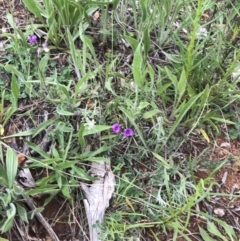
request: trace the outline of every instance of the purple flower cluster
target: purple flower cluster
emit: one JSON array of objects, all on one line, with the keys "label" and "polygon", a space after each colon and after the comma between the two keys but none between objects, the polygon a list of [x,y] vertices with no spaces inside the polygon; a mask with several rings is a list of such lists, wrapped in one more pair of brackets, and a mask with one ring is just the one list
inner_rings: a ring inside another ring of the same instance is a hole
[{"label": "purple flower cluster", "polygon": [[[40,55],[42,51],[47,52],[49,52],[48,45],[47,41],[45,41],[42,45],[42,47],[38,47],[37,52],[38,55]],[[35,34],[28,37],[28,42],[32,45],[34,45],[37,41],[38,38]]]},{"label": "purple flower cluster", "polygon": [[[129,137],[134,135],[134,131],[130,128],[126,128],[123,132],[123,134],[125,137]],[[121,131],[121,127],[120,127],[119,123],[114,123],[112,126],[112,131],[117,134],[118,133]]]}]

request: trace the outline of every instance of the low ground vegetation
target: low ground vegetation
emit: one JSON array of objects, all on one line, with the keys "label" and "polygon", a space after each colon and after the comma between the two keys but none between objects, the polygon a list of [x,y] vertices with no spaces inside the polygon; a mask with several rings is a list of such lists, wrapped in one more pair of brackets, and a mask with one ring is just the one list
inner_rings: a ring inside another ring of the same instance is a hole
[{"label": "low ground vegetation", "polygon": [[101,229],[99,240],[179,240],[238,240],[240,231],[238,206],[240,184],[238,180],[239,158],[239,108],[240,8],[240,1],[178,0],[115,0],[111,1],[35,0],[10,1],[2,0],[0,4],[0,121],[0,220],[1,240],[17,240],[48,239],[49,234],[36,219],[37,213],[41,213],[60,240],[88,240],[88,225],[83,204],[84,194],[81,189],[82,181],[89,184],[95,180],[88,172],[92,162],[111,161],[111,167],[116,179],[115,191],[102,223],[95,224]]}]

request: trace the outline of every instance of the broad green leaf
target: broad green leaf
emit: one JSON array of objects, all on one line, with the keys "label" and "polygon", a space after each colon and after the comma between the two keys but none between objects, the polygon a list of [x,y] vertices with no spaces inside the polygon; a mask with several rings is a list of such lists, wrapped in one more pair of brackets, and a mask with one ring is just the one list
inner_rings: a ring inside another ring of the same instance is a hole
[{"label": "broad green leaf", "polygon": [[137,108],[140,110],[144,109],[145,108],[150,105],[149,102],[143,101],[144,102],[140,102]]},{"label": "broad green leaf", "polygon": [[143,62],[142,43],[140,42],[137,47],[134,53],[133,61],[132,65],[132,69],[134,80],[139,90],[142,87],[143,83]]},{"label": "broad green leaf", "polygon": [[39,20],[43,23],[44,23],[41,13],[43,12],[43,9],[40,4],[39,1],[35,0],[23,0],[23,2],[26,8],[36,16],[37,16]]},{"label": "broad green leaf", "polygon": [[3,227],[0,227],[1,232],[4,233],[11,229],[12,225],[13,227],[13,223],[16,213],[16,208],[14,204],[12,203],[9,204],[10,208],[10,209],[7,210],[6,215],[7,213],[7,218],[2,226]]},{"label": "broad green leaf", "polygon": [[33,134],[34,134],[34,129],[30,130],[29,130],[21,132],[11,135],[3,137],[0,138],[2,139],[7,139],[13,137],[18,137],[29,136]]},{"label": "broad green leaf", "polygon": [[201,235],[201,237],[202,237],[204,241],[215,241],[215,239],[211,238],[207,232],[199,226],[199,231]]},{"label": "broad green leaf", "polygon": [[60,107],[58,104],[56,111],[57,109],[57,113],[60,115],[67,116],[73,116],[74,114],[74,112],[70,112],[63,109],[61,105]]},{"label": "broad green leaf", "polygon": [[222,222],[221,225],[224,229],[226,233],[230,237],[231,241],[236,239],[236,234],[233,227],[224,222]]},{"label": "broad green leaf", "polygon": [[147,9],[145,4],[146,4],[147,1],[143,0],[141,0],[139,1],[141,9],[141,13],[142,17],[141,15],[142,20],[141,18],[142,23],[146,21],[147,17],[149,17],[147,13]]},{"label": "broad green leaf", "polygon": [[135,39],[127,35],[125,35],[124,38],[128,41],[132,48],[133,52],[135,52],[139,44],[138,40]]},{"label": "broad green leaf", "polygon": [[84,180],[93,181],[97,179],[87,174],[86,171],[81,168],[77,167],[78,166],[73,166],[72,169],[74,172],[77,178],[84,179]]},{"label": "broad green leaf", "polygon": [[15,68],[14,66],[7,64],[5,67],[5,69],[11,73],[16,75],[21,81],[25,83],[26,80],[25,79],[22,73]]},{"label": "broad green leaf", "polygon": [[16,203],[17,211],[17,212],[21,219],[27,223],[28,223],[27,213],[26,209],[22,206]]},{"label": "broad green leaf", "polygon": [[40,76],[40,80],[45,73],[46,68],[48,64],[49,58],[49,54],[47,54],[42,58],[41,59],[39,63],[39,66],[40,75],[39,78]]},{"label": "broad green leaf", "polygon": [[0,196],[0,200],[2,201],[2,205],[6,208],[12,200],[11,192],[8,188],[7,190],[6,188],[7,192],[1,195]]},{"label": "broad green leaf", "polygon": [[72,199],[71,198],[70,190],[68,182],[66,178],[62,177],[62,186],[61,191],[64,196],[68,199]]},{"label": "broad green leaf", "polygon": [[145,60],[146,61],[150,47],[151,40],[149,34],[149,28],[145,28],[143,35],[144,52]]},{"label": "broad green leaf", "polygon": [[6,160],[6,169],[8,180],[8,187],[11,189],[15,180],[17,172],[18,164],[18,159],[16,153],[11,148],[7,147]]},{"label": "broad green leaf", "polygon": [[74,42],[74,40],[68,28],[67,30],[68,42],[69,44],[71,56],[73,63],[76,74],[78,79],[80,80],[83,73],[80,73],[80,66],[78,66],[78,61],[80,58],[80,56],[78,56],[79,53],[76,48]]},{"label": "broad green leaf", "polygon": [[107,130],[111,129],[111,126],[103,125],[96,125],[92,128],[94,129],[89,129],[85,128],[83,132],[83,136],[94,134]]},{"label": "broad green leaf", "polygon": [[53,185],[38,187],[34,189],[25,191],[25,195],[29,196],[32,195],[32,196],[42,194],[47,194],[58,193],[59,191],[60,190],[56,187],[59,187],[55,184],[51,184]]},{"label": "broad green leaf", "polygon": [[43,158],[50,159],[50,156],[45,152],[37,145],[26,140],[25,141],[30,148],[35,151],[43,157]]},{"label": "broad green leaf", "polygon": [[207,228],[209,232],[220,238],[222,239],[220,240],[226,241],[228,240],[220,233],[220,232],[214,224],[213,222],[209,221],[207,223]]},{"label": "broad green leaf", "polygon": [[62,170],[73,167],[76,163],[77,161],[76,162],[72,161],[64,161],[66,162],[62,162],[56,165],[57,166],[53,169],[61,171]]},{"label": "broad green leaf", "polygon": [[17,28],[16,27],[15,22],[13,16],[13,15],[8,12],[7,13],[6,15],[8,22],[13,29]]},{"label": "broad green leaf", "polygon": [[236,125],[236,123],[226,119],[222,118],[215,117],[211,117],[211,119],[216,121],[219,122],[227,124]]},{"label": "broad green leaf", "polygon": [[143,116],[144,119],[148,119],[151,118],[157,114],[160,113],[160,110],[156,109],[154,110],[152,110],[144,113]]},{"label": "broad green leaf", "polygon": [[11,87],[11,91],[14,98],[15,103],[17,104],[18,102],[18,100],[20,92],[19,85],[14,74],[12,76]]}]

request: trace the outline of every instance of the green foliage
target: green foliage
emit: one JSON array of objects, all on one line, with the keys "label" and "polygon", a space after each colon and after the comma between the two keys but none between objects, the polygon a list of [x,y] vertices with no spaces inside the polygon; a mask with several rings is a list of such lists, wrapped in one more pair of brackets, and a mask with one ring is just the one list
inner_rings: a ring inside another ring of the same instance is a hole
[{"label": "green foliage", "polygon": [[27,218],[26,217],[26,211],[24,207],[17,203],[19,199],[19,195],[23,194],[23,189],[16,185],[15,182],[15,177],[16,179],[18,161],[17,157],[15,153],[11,148],[7,147],[6,159],[5,162],[6,162],[5,167],[1,164],[0,167],[1,178],[0,179],[1,193],[2,193],[0,197],[0,214],[1,218],[0,227],[0,231],[3,233],[7,232],[13,226],[13,222],[16,215],[19,215],[24,221],[28,222]]},{"label": "green foliage", "polygon": [[[196,182],[191,168],[188,162],[192,153],[187,153],[182,146],[190,140],[189,135],[196,135],[195,128],[206,128],[205,132],[220,132],[223,124],[228,127],[230,137],[236,140],[239,127],[237,115],[239,111],[239,76],[232,76],[239,67],[238,61],[240,56],[239,29],[237,18],[240,8],[240,3],[204,0],[184,1],[162,0],[160,5],[158,0],[99,1],[49,0],[23,0],[25,7],[39,20],[41,24],[32,23],[20,29],[14,21],[13,14],[7,13],[6,17],[12,29],[11,33],[2,33],[0,37],[7,40],[6,55],[2,57],[0,67],[10,79],[2,78],[0,73],[0,130],[1,142],[0,188],[3,194],[0,198],[0,229],[3,233],[11,229],[16,215],[26,222],[39,210],[28,212],[18,199],[25,195],[51,194],[44,204],[47,204],[58,192],[73,203],[80,180],[90,182],[95,180],[88,172],[89,161],[106,161],[110,156],[117,179],[116,193],[102,227],[102,240],[110,240],[139,239],[142,232],[148,230],[155,240],[159,240],[160,232],[156,228],[172,233],[173,241],[181,236],[187,240],[192,240],[186,233],[189,226],[191,214],[201,215],[208,219],[206,229],[199,225],[199,234],[203,240],[232,240],[236,239],[234,229],[222,221],[195,209],[198,204],[212,198],[213,174],[222,167],[224,163],[214,162],[214,170],[208,178]],[[25,190],[16,185],[15,180],[17,173],[17,157],[14,151],[3,142],[10,137],[23,138],[25,144],[37,155],[27,157],[32,163],[28,166],[31,170],[39,169],[48,174],[36,181],[36,187]],[[14,122],[14,118],[24,122],[31,118],[31,129],[8,136],[4,132]],[[42,105],[25,112],[17,112],[20,104],[23,100],[30,103],[39,100]],[[43,150],[38,142],[45,131],[51,143],[48,150]],[[43,39],[49,42],[49,52],[36,55]],[[34,33],[38,35],[40,41],[35,44],[28,44],[27,37]],[[119,123],[122,131],[118,134],[110,132],[112,123]],[[123,137],[122,132],[124,128],[132,128],[135,134],[130,137]],[[38,123],[37,119],[42,116],[41,109],[48,112],[49,119]],[[183,160],[173,160],[180,153],[187,154]],[[225,237],[215,226],[216,221],[225,232]],[[99,13],[99,19],[93,20],[92,13]],[[31,141],[25,140],[25,136],[31,136]],[[65,55],[65,61],[57,61]]]},{"label": "green foliage", "polygon": [[93,2],[95,1],[89,1],[85,3],[81,2],[79,3],[75,1],[71,0],[64,1],[56,0],[45,0],[40,3],[36,0],[32,1],[28,0],[24,0],[23,2],[27,9],[35,15],[41,22],[45,28],[47,32],[47,38],[53,42],[55,46],[59,46],[59,45],[63,40],[69,47],[68,43],[69,43],[66,35],[68,28],[75,39],[78,35],[78,26],[84,22],[83,26],[84,30],[90,25],[90,21],[89,16],[99,8],[95,5],[104,5],[109,3],[105,1]]}]

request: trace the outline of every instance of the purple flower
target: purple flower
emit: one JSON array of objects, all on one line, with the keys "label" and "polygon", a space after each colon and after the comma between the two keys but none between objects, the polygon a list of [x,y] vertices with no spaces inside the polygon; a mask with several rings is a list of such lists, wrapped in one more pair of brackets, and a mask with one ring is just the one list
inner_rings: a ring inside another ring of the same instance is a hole
[{"label": "purple flower", "polygon": [[119,124],[118,123],[114,123],[112,126],[112,131],[115,133],[119,133],[121,128]]},{"label": "purple flower", "polygon": [[134,133],[134,131],[130,128],[128,128],[124,130],[123,135],[126,137],[132,136]]},{"label": "purple flower", "polygon": [[31,35],[33,36],[29,36],[28,39],[28,40],[30,44],[34,44],[37,40],[37,36],[35,35]]}]

